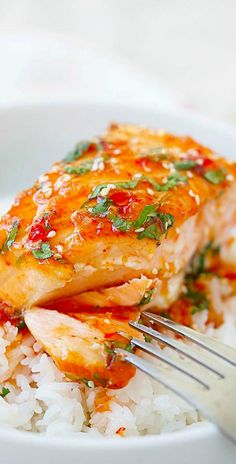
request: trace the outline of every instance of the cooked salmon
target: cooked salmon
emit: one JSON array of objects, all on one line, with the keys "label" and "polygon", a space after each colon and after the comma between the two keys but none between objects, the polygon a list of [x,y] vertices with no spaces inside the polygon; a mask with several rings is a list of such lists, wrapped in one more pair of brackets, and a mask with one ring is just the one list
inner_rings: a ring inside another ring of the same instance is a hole
[{"label": "cooked salmon", "polygon": [[62,162],[56,163],[50,171],[40,177],[32,188],[19,195],[9,212],[0,221],[0,300],[11,308],[18,309],[72,295],[80,295],[81,305],[97,299],[98,306],[124,304],[131,305],[140,303],[144,295],[151,296],[151,302],[159,301],[164,307],[177,297],[180,280],[183,276],[185,267],[197,249],[203,247],[208,240],[223,242],[235,220],[236,165],[218,157],[215,153],[188,137],[178,137],[162,131],[154,131],[133,126],[112,125],[108,131],[99,138],[79,143]]},{"label": "cooked salmon", "polygon": [[113,388],[122,388],[134,374],[134,368],[115,355],[115,348],[119,346],[133,348],[129,341],[133,334],[128,324],[129,319],[138,318],[142,308],[172,308],[173,313],[178,311],[178,305],[171,306],[181,293],[186,270],[193,256],[213,243],[217,246],[227,243],[230,232],[236,221],[236,164],[218,156],[211,150],[188,137],[178,137],[163,131],[156,131],[129,125],[113,125],[101,137],[81,142],[62,161],[57,163],[46,173],[40,176],[33,187],[19,194],[9,212],[0,220],[0,309],[10,316],[24,315],[28,328],[61,370],[70,378],[81,380]]}]

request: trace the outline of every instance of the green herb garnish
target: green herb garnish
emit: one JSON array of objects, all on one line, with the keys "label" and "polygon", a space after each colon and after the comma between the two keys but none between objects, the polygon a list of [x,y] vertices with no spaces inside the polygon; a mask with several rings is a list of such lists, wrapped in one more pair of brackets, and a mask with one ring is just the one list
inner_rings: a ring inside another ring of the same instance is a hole
[{"label": "green herb garnish", "polygon": [[194,280],[188,280],[187,282],[188,290],[184,297],[188,299],[192,305],[192,309],[190,313],[195,314],[204,310],[208,310],[209,308],[209,301],[205,293],[198,290],[195,286]]},{"label": "green herb garnish", "polygon": [[122,230],[120,231],[125,232],[131,229],[132,225],[132,222],[121,217],[120,217],[113,215],[108,215],[108,217],[112,222],[113,226],[117,229]]},{"label": "green herb garnish", "polygon": [[203,249],[199,254],[195,255],[191,263],[191,267],[187,275],[188,276],[197,278],[200,274],[205,273],[207,272],[206,265],[207,265],[206,261],[209,254],[209,253],[214,256],[215,255],[220,252],[219,251],[219,246],[215,245],[213,241],[209,241]]},{"label": "green herb garnish", "polygon": [[5,252],[7,252],[10,248],[14,242],[17,236],[19,228],[19,221],[14,221],[14,222],[10,231],[1,249],[0,253]]},{"label": "green herb garnish", "polygon": [[149,149],[143,152],[138,156],[141,157],[147,157],[151,158],[155,161],[159,161],[168,159],[170,157],[171,153],[171,151],[167,148],[162,146],[158,146]]},{"label": "green herb garnish", "polygon": [[140,302],[139,301],[139,306],[145,305],[149,303],[151,300],[154,290],[155,289],[150,289],[146,291],[143,296]]},{"label": "green herb garnish", "polygon": [[10,392],[10,390],[8,388],[4,387],[3,386],[1,393],[0,391],[0,396],[3,398],[7,396]]},{"label": "green herb garnish", "polygon": [[[163,233],[167,232],[169,228],[173,226],[174,222],[174,216],[168,213],[163,213],[156,211],[156,205],[149,205],[144,207],[139,216],[133,225],[134,229],[138,231],[138,239],[146,238],[153,239],[158,241]],[[139,231],[140,228],[150,221],[153,221],[147,225],[143,231]]]},{"label": "green herb garnish", "polygon": [[87,160],[83,162],[78,166],[66,166],[65,168],[65,172],[75,175],[81,175],[90,172],[94,162],[94,160]]},{"label": "green herb garnish", "polygon": [[180,173],[176,172],[174,172],[168,176],[167,179],[166,183],[161,186],[162,187],[162,191],[166,191],[171,189],[175,187],[178,183],[186,183],[187,179],[187,177],[185,176],[181,176]]},{"label": "green herb garnish", "polygon": [[102,184],[97,186],[92,192],[89,196],[88,199],[91,200],[97,198],[100,194],[102,190],[109,187],[109,185],[123,189],[134,189],[137,185],[139,181],[139,178],[138,180],[134,180],[128,181],[111,183],[107,184]]},{"label": "green herb garnish", "polygon": [[147,205],[143,208],[139,214],[139,215],[135,222],[134,220],[133,227],[134,229],[138,229],[144,225],[149,219],[156,216],[156,211],[157,205],[155,204],[150,204],[152,205]]},{"label": "green herb garnish", "polygon": [[207,171],[204,175],[204,178],[210,182],[211,183],[217,185],[224,181],[225,177],[225,173],[224,170],[220,169],[216,169],[218,170],[211,170]]},{"label": "green herb garnish", "polygon": [[112,203],[112,201],[111,200],[107,198],[104,198],[100,200],[95,206],[88,208],[88,211],[95,216],[103,217],[107,215],[108,209]]},{"label": "green herb garnish", "polygon": [[157,183],[154,179],[148,176],[141,176],[137,179],[129,181],[120,182],[116,182],[109,184],[102,184],[97,186],[88,197],[88,201],[96,198],[100,195],[102,190],[108,187],[111,185],[117,188],[123,189],[127,190],[136,188],[139,182],[145,181],[149,183],[157,192],[166,191],[174,187],[179,183],[186,182],[187,178],[186,176],[181,176],[178,172],[174,172],[168,176],[165,184],[161,184]]},{"label": "green herb garnish", "polygon": [[176,161],[175,164],[175,168],[179,170],[186,170],[194,168],[197,164],[196,161],[192,160],[184,160],[180,161]]},{"label": "green herb garnish", "polygon": [[95,381],[96,379],[99,383],[100,381],[101,386],[105,387],[107,384],[107,380],[101,377],[99,373],[98,372],[94,372],[94,376],[93,374]]},{"label": "green herb garnish", "polygon": [[17,327],[19,331],[22,330],[27,327],[24,319],[22,318],[18,325],[17,326]]},{"label": "green herb garnish", "polygon": [[32,250],[32,253],[35,258],[40,260],[43,259],[47,259],[52,257],[53,255],[50,245],[48,242],[43,242],[41,245],[40,249],[38,249]]},{"label": "green herb garnish", "polygon": [[143,231],[138,233],[137,238],[140,240],[144,238],[147,238],[153,240],[159,241],[160,237],[161,237],[162,233],[160,229],[157,225],[158,224],[150,224],[150,225],[146,227]]},{"label": "green herb garnish", "polygon": [[67,163],[69,163],[73,161],[82,157],[85,152],[87,152],[90,147],[90,146],[94,146],[97,151],[101,151],[103,149],[102,148],[101,144],[96,142],[90,141],[82,141],[78,143],[72,151],[68,153],[68,154],[64,159],[63,161]]}]

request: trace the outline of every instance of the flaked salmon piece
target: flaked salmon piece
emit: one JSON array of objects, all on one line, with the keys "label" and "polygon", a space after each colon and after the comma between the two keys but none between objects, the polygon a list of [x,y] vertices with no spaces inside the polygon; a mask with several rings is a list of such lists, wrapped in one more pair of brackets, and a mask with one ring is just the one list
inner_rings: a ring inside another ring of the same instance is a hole
[{"label": "flaked salmon piece", "polygon": [[[102,137],[79,143],[63,162],[56,163],[51,170],[39,178],[33,188],[25,191],[18,197],[9,212],[0,220],[0,301],[14,311],[73,295],[81,295],[91,298],[91,291],[111,298],[116,289],[143,276],[151,282],[150,288],[160,285],[167,288],[169,280],[182,273],[195,252],[210,240],[223,243],[236,218],[236,204],[234,200],[236,193],[236,165],[218,157],[209,149],[187,137],[178,137],[162,131],[154,131],[134,126],[123,126],[113,125]],[[126,306],[133,304],[133,284],[127,293]],[[166,293],[167,301],[170,288]]]},{"label": "flaked salmon piece", "polygon": [[[84,313],[76,315],[73,317],[54,311],[41,308],[33,308],[25,311],[24,316],[25,322],[28,328],[37,341],[42,345],[44,349],[51,357],[57,366],[68,378],[86,383],[88,386],[95,385],[114,389],[124,387],[133,376],[135,372],[135,368],[125,361],[116,356],[114,349],[118,347],[131,351],[130,338],[137,333],[127,324],[127,316],[123,319],[114,317],[111,313],[95,314]],[[137,318],[137,310],[130,311],[129,317],[133,318]],[[93,381],[93,385],[88,383]]]},{"label": "flaked salmon piece", "polygon": [[184,278],[184,273],[180,272],[167,280],[155,279],[149,279],[143,275],[138,279],[133,279],[121,285],[114,286],[85,292],[72,296],[56,299],[49,302],[49,303],[44,306],[49,309],[55,309],[60,311],[63,307],[63,311],[67,313],[77,311],[75,312],[81,311],[81,309],[96,307],[97,308],[108,308],[134,306],[139,306],[142,310],[151,307],[156,306],[163,309],[167,308],[178,298]]}]

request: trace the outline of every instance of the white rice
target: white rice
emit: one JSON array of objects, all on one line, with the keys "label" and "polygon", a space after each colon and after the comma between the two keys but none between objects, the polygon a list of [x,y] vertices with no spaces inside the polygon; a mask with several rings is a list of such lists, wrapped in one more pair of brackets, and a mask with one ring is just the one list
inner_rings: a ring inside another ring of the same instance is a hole
[{"label": "white rice", "polygon": [[[101,392],[102,388],[91,388],[66,380],[62,373],[57,369],[52,361],[41,349],[31,336],[26,336],[23,343],[14,348],[14,342],[17,335],[17,329],[8,322],[0,329],[0,390],[4,386],[11,391],[5,398],[0,398],[0,426],[60,436],[67,434],[73,434],[78,437],[85,433],[106,437],[117,436],[117,432],[122,428],[124,436],[156,434],[178,430],[201,420],[197,411],[157,382],[151,379],[139,371],[124,389],[118,390],[108,390],[107,395],[111,397],[109,404],[109,410],[101,412],[96,409],[95,402],[96,395]],[[236,345],[236,297],[228,299],[226,315],[224,324],[216,330],[211,327],[207,328],[208,333],[231,345]],[[195,323],[204,328],[206,317],[203,312],[195,317]],[[168,354],[172,352],[169,348],[165,348]]]}]

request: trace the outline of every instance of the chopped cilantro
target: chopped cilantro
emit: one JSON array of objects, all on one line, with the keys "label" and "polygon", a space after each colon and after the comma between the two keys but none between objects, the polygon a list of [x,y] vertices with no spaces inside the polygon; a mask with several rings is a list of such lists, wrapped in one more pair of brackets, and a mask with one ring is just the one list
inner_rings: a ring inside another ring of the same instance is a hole
[{"label": "chopped cilantro", "polygon": [[195,255],[192,261],[190,271],[189,269],[188,275],[196,277],[205,272],[207,272],[206,268],[207,266],[206,259],[207,261],[207,257],[211,252],[211,255],[215,255],[220,252],[219,251],[219,246],[215,245],[213,241],[209,241],[203,249],[199,254]]},{"label": "chopped cilantro", "polygon": [[215,169],[217,170],[211,170],[207,171],[204,175],[204,178],[210,182],[211,183],[217,185],[224,181],[225,177],[225,173],[224,170],[220,169]]},{"label": "chopped cilantro", "polygon": [[181,170],[187,170],[193,168],[197,165],[196,161],[189,159],[191,160],[184,160],[175,162],[175,165],[176,169]]},{"label": "chopped cilantro", "polygon": [[125,232],[129,230],[130,230],[131,226],[132,226],[132,222],[121,217],[115,216],[116,215],[114,215],[108,216],[111,221],[112,221],[113,226],[117,229],[122,230],[120,231]]},{"label": "chopped cilantro", "polygon": [[83,383],[88,387],[90,388],[92,387],[88,384],[92,381],[86,378],[80,378],[79,380]]},{"label": "chopped cilantro", "polygon": [[111,347],[112,341],[110,344],[106,343],[104,344],[104,348],[107,353],[111,355],[114,355],[115,354],[114,350],[115,349]]},{"label": "chopped cilantro", "polygon": [[174,222],[174,216],[168,213],[163,213],[155,211],[156,205],[149,205],[144,207],[134,224],[134,228],[138,230],[140,228],[144,225],[150,220],[154,221],[152,223],[147,225],[143,231],[138,232],[138,239],[148,238],[159,241],[160,238],[163,233],[167,232],[168,229],[173,226]]},{"label": "chopped cilantro", "polygon": [[105,187],[106,189],[109,184],[100,184],[102,185],[98,185],[92,192],[89,196],[88,199],[91,200],[97,198],[101,192]]},{"label": "chopped cilantro", "polygon": [[78,166],[67,166],[65,167],[65,171],[70,174],[77,175],[81,175],[90,172],[94,162],[94,160],[87,160],[83,162]]},{"label": "chopped cilantro", "polygon": [[109,184],[102,184],[97,186],[92,192],[89,196],[89,200],[91,200],[97,198],[100,194],[102,190],[108,187],[109,187],[109,185],[123,189],[134,189],[137,185],[139,181],[139,178],[138,180],[134,180],[121,182],[116,182]]},{"label": "chopped cilantro", "polygon": [[32,253],[35,258],[40,260],[43,259],[47,259],[53,256],[53,254],[49,243],[47,242],[43,242],[41,245],[40,249],[38,249],[32,250]]},{"label": "chopped cilantro", "polygon": [[[132,189],[136,188],[139,182],[145,181],[151,184],[154,189],[158,192],[162,191],[166,191],[174,187],[179,183],[186,182],[187,178],[185,176],[181,176],[178,172],[174,172],[168,176],[165,184],[161,184],[157,183],[154,179],[148,176],[141,176],[137,179],[129,181],[119,182],[115,182],[110,185],[114,186],[115,188],[126,189]],[[100,194],[103,189],[107,188],[110,184],[101,184],[96,187],[89,196],[88,199],[91,200],[97,198]]]},{"label": "chopped cilantro", "polygon": [[69,163],[73,161],[82,157],[84,153],[88,150],[90,146],[94,146],[97,151],[101,151],[102,149],[102,147],[100,143],[98,143],[91,141],[82,141],[78,143],[72,151],[68,153],[68,154],[64,159],[63,161],[67,163]]},{"label": "chopped cilantro", "polygon": [[187,177],[185,176],[181,176],[180,173],[176,172],[174,172],[168,176],[167,179],[166,183],[161,186],[163,188],[160,190],[165,191],[167,191],[173,188],[179,183],[186,183],[187,179]]},{"label": "chopped cilantro", "polygon": [[181,176],[178,172],[174,172],[168,176],[165,184],[161,184],[157,183],[154,179],[148,176],[143,176],[139,178],[140,182],[141,180],[149,182],[152,186],[157,192],[163,191],[167,191],[174,187],[179,183],[182,182],[186,182],[187,178],[185,176]]},{"label": "chopped cilantro", "polygon": [[99,373],[98,372],[94,372],[94,376],[93,374],[95,380],[97,380],[101,385],[101,386],[105,387],[107,384],[107,380],[101,377]]},{"label": "chopped cilantro", "polygon": [[18,325],[17,326],[17,327],[19,331],[22,330],[27,327],[25,322],[23,318],[22,318]]},{"label": "chopped cilantro", "polygon": [[7,252],[10,248],[14,242],[17,236],[19,228],[19,221],[14,221],[14,222],[10,231],[0,251],[0,253],[5,252]]},{"label": "chopped cilantro", "polygon": [[9,394],[10,392],[10,390],[8,388],[4,387],[3,386],[1,393],[0,391],[0,396],[3,398]]},{"label": "chopped cilantro", "polygon": [[145,305],[149,303],[151,300],[154,290],[155,289],[150,289],[146,291],[143,296],[140,302],[139,301],[139,306]]},{"label": "chopped cilantro", "polygon": [[161,146],[157,146],[147,150],[139,155],[141,157],[149,157],[154,159],[154,161],[166,160],[167,159],[170,157],[171,151],[166,147]]},{"label": "chopped cilantro", "polygon": [[151,343],[152,339],[152,337],[150,335],[146,334],[144,334],[144,339],[146,343]]},{"label": "chopped cilantro", "polygon": [[115,348],[119,348],[132,353],[133,351],[133,349],[130,343],[127,343],[123,341],[113,341],[114,346]]},{"label": "chopped cilantro", "polygon": [[121,182],[118,182],[114,184],[117,187],[123,189],[133,189],[138,185],[139,179],[138,180],[134,180]]},{"label": "chopped cilantro", "polygon": [[145,228],[142,232],[138,233],[137,238],[140,240],[144,238],[147,238],[153,240],[159,241],[160,237],[161,237],[162,233],[160,229],[157,225],[158,224],[151,224]]},{"label": "chopped cilantro", "polygon": [[152,205],[147,205],[143,208],[139,214],[139,215],[135,222],[134,220],[133,227],[134,229],[138,229],[144,225],[151,217],[155,217],[156,215],[156,210],[155,212],[157,205],[155,204],[150,204]]},{"label": "chopped cilantro", "polygon": [[170,314],[166,311],[164,311],[164,310],[160,312],[160,316],[164,318],[169,319],[171,318]]},{"label": "chopped cilantro", "polygon": [[209,309],[209,302],[207,297],[204,292],[200,292],[199,290],[195,290],[194,282],[192,280],[191,285],[189,281],[188,284],[188,290],[185,296],[192,304],[192,308],[191,313],[194,314]]},{"label": "chopped cilantro", "polygon": [[104,198],[95,205],[95,206],[88,208],[88,211],[95,216],[103,217],[104,216],[107,214],[109,206],[113,203],[112,202],[110,199]]}]

